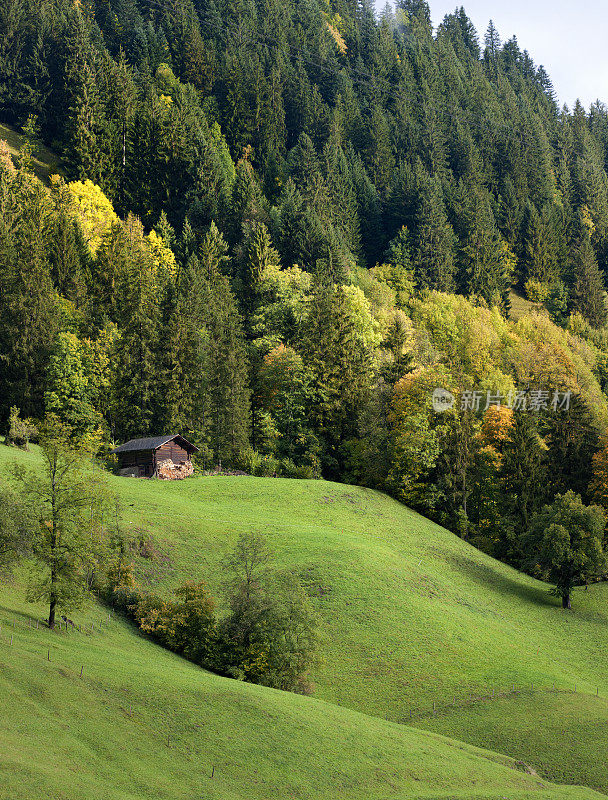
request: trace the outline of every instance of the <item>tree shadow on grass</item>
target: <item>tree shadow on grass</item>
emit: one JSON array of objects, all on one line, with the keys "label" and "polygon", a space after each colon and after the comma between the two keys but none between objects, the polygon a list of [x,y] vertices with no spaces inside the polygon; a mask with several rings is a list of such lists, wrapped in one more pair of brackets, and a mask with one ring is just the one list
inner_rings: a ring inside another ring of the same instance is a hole
[{"label": "tree shadow on grass", "polygon": [[552,585],[539,582],[532,584],[525,582],[533,579],[504,564],[497,563],[504,569],[500,570],[489,565],[465,556],[460,556],[450,552],[444,552],[442,556],[446,562],[481,585],[513,597],[517,597],[529,604],[533,604],[539,607],[555,609],[563,618],[569,619],[572,614],[578,621],[591,623],[608,622],[608,615],[595,609],[585,608],[580,602],[583,587],[577,587],[573,594],[573,607],[571,611],[564,611],[561,607],[561,599],[551,594]]},{"label": "tree shadow on grass", "polygon": [[528,603],[532,603],[538,606],[560,609],[561,605],[560,599],[549,594],[551,588],[551,584],[532,585],[525,583],[522,579],[523,575],[507,567],[509,574],[478,561],[446,552],[444,556],[445,561],[458,570],[482,585],[500,593],[517,597]]}]

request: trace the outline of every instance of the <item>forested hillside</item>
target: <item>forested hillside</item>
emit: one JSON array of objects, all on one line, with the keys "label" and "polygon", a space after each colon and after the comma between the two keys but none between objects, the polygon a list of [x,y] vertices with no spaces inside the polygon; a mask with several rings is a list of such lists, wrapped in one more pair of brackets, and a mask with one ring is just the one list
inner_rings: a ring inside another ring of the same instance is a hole
[{"label": "forested hillside", "polygon": [[[0,9],[0,121],[24,132],[26,142],[16,165],[3,149],[0,170],[0,426],[16,435],[50,412],[63,420],[76,440],[96,438],[102,457],[115,440],[178,431],[200,447],[199,466],[229,465],[259,474],[327,477],[387,490],[495,555],[521,566],[527,561],[521,531],[535,533],[531,520],[544,504],[572,489],[586,503],[608,503],[608,455],[602,438],[607,422],[608,343],[604,272],[608,265],[608,109],[559,109],[548,75],[514,39],[504,43],[492,25],[482,41],[461,8],[433,31],[426,2],[403,0],[377,17],[370,1],[339,0],[6,0]],[[32,161],[42,143],[62,157],[62,174],[45,185],[31,173]],[[509,318],[512,287],[536,304],[537,312],[516,322]],[[458,401],[445,415],[432,412],[431,395],[439,387],[451,390]],[[466,408],[459,399],[472,390],[482,392],[482,403]],[[553,401],[558,392],[573,397],[567,408]],[[576,580],[598,575],[590,563]],[[499,401],[520,397],[509,409]]]}]

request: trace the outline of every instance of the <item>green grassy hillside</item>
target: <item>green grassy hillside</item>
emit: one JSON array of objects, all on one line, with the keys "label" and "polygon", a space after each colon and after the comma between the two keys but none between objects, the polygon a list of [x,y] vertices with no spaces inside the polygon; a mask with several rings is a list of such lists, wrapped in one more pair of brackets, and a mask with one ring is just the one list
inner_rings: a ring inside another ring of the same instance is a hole
[{"label": "green grassy hillside", "polygon": [[[498,700],[431,719],[431,723],[452,736],[501,751],[532,764],[544,775],[572,783],[582,780],[608,793],[608,784],[597,744],[590,738],[581,738],[581,747],[570,756],[553,758],[558,728],[566,741],[581,735],[576,711],[584,701],[594,710],[590,718],[608,721],[604,697],[608,696],[605,655],[608,644],[608,585],[575,592],[573,613],[564,612],[543,585],[487,557],[448,532],[377,492],[323,482],[244,478],[202,478],[176,483],[110,478],[111,488],[121,496],[126,519],[133,531],[153,538],[155,558],[138,560],[139,581],[157,592],[168,592],[187,577],[204,578],[219,599],[221,580],[220,561],[242,530],[264,531],[276,551],[276,563],[294,570],[306,584],[325,620],[323,663],[314,671],[315,698],[392,722],[410,722],[426,726],[432,702],[463,704],[470,693],[498,692],[513,686],[578,690],[578,695],[533,695],[520,695],[504,704],[514,710],[509,720],[503,718]],[[14,458],[35,464],[37,453],[23,454],[0,446],[0,471]],[[293,704],[312,702],[295,698]],[[263,691],[247,686],[244,691]]]},{"label": "green grassy hillside", "polygon": [[0,743],[0,797],[4,800],[98,800],[189,800],[198,796],[210,800],[265,800],[269,797],[327,799],[419,798],[492,800],[507,797],[511,800],[590,800],[601,796],[590,790],[554,786],[526,772],[522,764],[430,733],[422,732],[322,702],[213,676],[147,641],[125,622],[112,620],[97,606],[80,621],[95,625],[92,632],[53,633],[27,625],[29,619],[14,590],[4,587],[0,594]]},{"label": "green grassy hillside", "polygon": [[552,774],[556,781],[576,782],[605,790],[608,785],[608,764],[604,755],[608,750],[608,701],[579,693],[575,695],[549,691],[504,698],[485,702],[423,720],[415,724],[425,729],[459,737],[533,764],[540,774]]},{"label": "green grassy hillside", "polygon": [[327,636],[324,663],[315,674],[318,697],[401,722],[412,708],[494,688],[539,686],[571,689],[576,683],[582,692],[608,694],[605,656],[608,646],[608,584],[574,592],[574,612],[563,612],[558,600],[548,594],[548,587],[486,556],[456,537],[385,496],[373,491],[323,482],[246,478],[209,478],[170,483],[115,478],[110,484],[122,497],[126,517],[133,529],[153,535],[158,557],[140,561],[140,579],[153,590],[168,590],[186,577],[204,578],[218,597],[221,583],[220,560],[242,530],[264,531],[275,549],[277,565],[289,567],[305,581],[325,619]]},{"label": "green grassy hillside", "polygon": [[528,316],[534,312],[542,308],[542,304],[529,301],[519,292],[514,289],[512,289],[509,294],[510,310],[510,316],[513,320],[517,321],[523,317]]}]

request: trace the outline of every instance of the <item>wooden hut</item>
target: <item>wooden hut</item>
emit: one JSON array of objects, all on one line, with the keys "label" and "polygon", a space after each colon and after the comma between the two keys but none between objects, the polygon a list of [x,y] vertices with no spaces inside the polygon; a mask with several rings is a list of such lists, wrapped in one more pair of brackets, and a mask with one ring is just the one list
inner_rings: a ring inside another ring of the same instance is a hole
[{"label": "wooden hut", "polygon": [[199,449],[179,434],[161,436],[130,440],[111,451],[117,455],[119,463],[119,474],[131,477],[145,477],[182,478],[192,474],[193,470],[190,456]]}]

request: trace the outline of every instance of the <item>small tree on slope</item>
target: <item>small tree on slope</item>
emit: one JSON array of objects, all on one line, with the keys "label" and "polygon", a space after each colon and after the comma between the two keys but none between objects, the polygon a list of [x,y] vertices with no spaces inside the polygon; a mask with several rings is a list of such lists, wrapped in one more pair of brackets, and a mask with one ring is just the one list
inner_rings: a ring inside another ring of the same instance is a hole
[{"label": "small tree on slope", "polygon": [[46,424],[41,439],[43,469],[39,472],[16,469],[16,477],[24,497],[28,500],[38,521],[33,540],[34,571],[27,598],[33,602],[43,599],[49,606],[48,624],[51,629],[55,626],[56,614],[60,609],[66,611],[78,607],[87,590],[86,574],[93,557],[94,540],[92,529],[99,486],[91,474],[90,453],[71,444],[69,438],[70,431],[56,421]]},{"label": "small tree on slope", "polygon": [[585,506],[579,495],[569,491],[562,495],[558,495],[551,505],[547,505],[533,517],[528,533],[524,536],[523,547],[528,567],[556,585],[553,592],[562,598],[563,609],[571,609],[571,592],[575,586],[599,576],[606,567],[606,558],[602,542],[606,519],[603,510],[597,506]]}]

